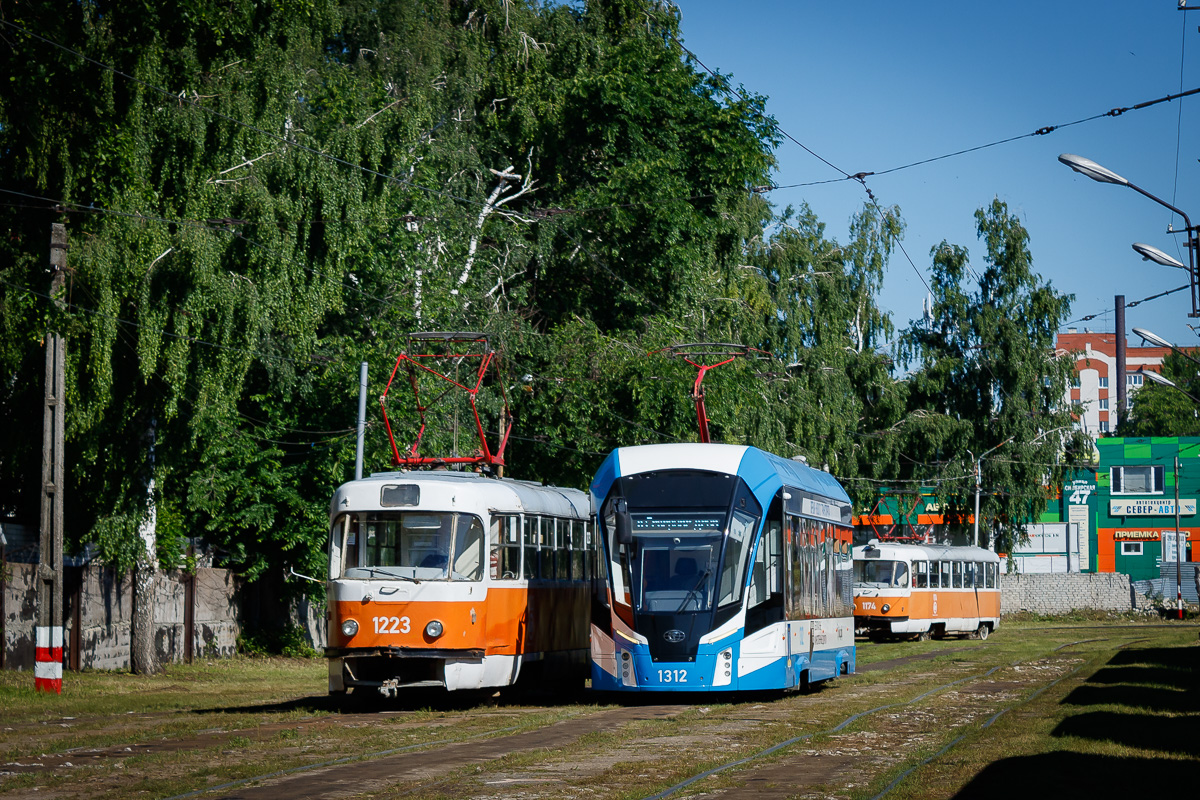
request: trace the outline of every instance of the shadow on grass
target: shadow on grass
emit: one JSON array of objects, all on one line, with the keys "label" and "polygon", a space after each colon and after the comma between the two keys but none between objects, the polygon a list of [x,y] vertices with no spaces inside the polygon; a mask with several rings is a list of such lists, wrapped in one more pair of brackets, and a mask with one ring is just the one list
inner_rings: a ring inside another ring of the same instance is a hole
[{"label": "shadow on grass", "polygon": [[1196,774],[1196,765],[1193,761],[1163,758],[1110,757],[1065,751],[1002,759],[988,765],[953,797],[962,799],[991,798],[1011,800],[1014,793],[1023,789],[1041,797],[1075,797],[1091,795],[1097,797],[1142,797],[1151,791],[1151,785],[1161,787],[1184,787],[1193,785]]},{"label": "shadow on grass", "polygon": [[1193,712],[1198,710],[1200,695],[1193,691],[1185,691],[1177,689],[1165,689],[1121,684],[1109,686],[1080,686],[1069,693],[1062,701],[1064,705],[1087,706],[1100,706],[1104,705],[1121,706],[1159,712]]},{"label": "shadow on grass", "polygon": [[1151,752],[1155,751],[1200,757],[1200,741],[1195,737],[1198,721],[1194,716],[1160,716],[1144,714],[1105,712],[1098,711],[1078,714],[1062,721],[1051,733],[1056,737],[1075,737],[1098,741],[1107,741],[1119,745]]},{"label": "shadow on grass", "polygon": [[1099,670],[1086,680],[1089,684],[1139,684],[1186,689],[1195,687],[1196,679],[1194,674],[1186,670],[1154,666],[1110,666]]},{"label": "shadow on grass", "polygon": [[1115,654],[1109,662],[1110,665],[1144,664],[1187,671],[1194,671],[1200,668],[1200,647],[1192,646],[1183,647],[1132,649],[1122,650]]}]

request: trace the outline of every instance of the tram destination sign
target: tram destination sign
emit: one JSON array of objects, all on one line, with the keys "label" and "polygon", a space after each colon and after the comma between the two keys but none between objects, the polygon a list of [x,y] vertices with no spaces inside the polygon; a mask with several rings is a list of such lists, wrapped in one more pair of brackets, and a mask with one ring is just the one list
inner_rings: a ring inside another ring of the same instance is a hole
[{"label": "tram destination sign", "polygon": [[[1176,515],[1175,501],[1171,499],[1143,499],[1110,500],[1109,516],[1172,516]],[[1196,499],[1183,499],[1179,501],[1179,515],[1191,516],[1196,515]]]},{"label": "tram destination sign", "polygon": [[725,523],[724,514],[702,513],[680,513],[656,514],[633,514],[633,529],[639,533],[709,532],[723,530]]},{"label": "tram destination sign", "polygon": [[810,516],[833,521],[833,522],[842,522],[841,505],[833,503],[821,501],[809,498],[803,498],[801,508],[801,513]]}]

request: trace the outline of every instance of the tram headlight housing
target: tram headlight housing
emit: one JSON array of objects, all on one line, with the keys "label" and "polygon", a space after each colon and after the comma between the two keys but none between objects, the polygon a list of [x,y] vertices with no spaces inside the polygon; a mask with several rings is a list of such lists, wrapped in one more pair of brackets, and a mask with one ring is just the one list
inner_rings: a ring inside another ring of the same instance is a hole
[{"label": "tram headlight housing", "polygon": [[356,620],[352,619],[347,619],[341,623],[341,630],[344,636],[348,638],[352,637],[359,631],[359,626]]},{"label": "tram headlight housing", "polygon": [[890,604],[884,604],[881,609],[883,613],[887,614],[890,610]]},{"label": "tram headlight housing", "polygon": [[425,627],[425,634],[430,638],[436,639],[442,635],[444,630],[443,624],[437,620],[431,620]]}]

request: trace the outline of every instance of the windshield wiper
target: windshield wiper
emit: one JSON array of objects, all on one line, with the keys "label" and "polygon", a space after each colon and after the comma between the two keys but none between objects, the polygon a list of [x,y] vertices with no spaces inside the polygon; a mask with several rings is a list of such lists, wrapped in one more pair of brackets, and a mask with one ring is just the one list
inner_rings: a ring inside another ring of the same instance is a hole
[{"label": "windshield wiper", "polygon": [[[674,613],[677,614],[681,613],[692,598],[697,595],[699,588],[711,573],[711,569],[706,569],[700,574],[699,578],[691,589],[686,594],[680,606]],[[699,606],[699,601],[696,605]]]},{"label": "windshield wiper", "polygon": [[373,575],[377,573],[386,577],[399,579],[409,581],[415,584],[420,584],[421,580],[408,576],[401,575],[397,573],[389,572],[373,567],[359,567],[359,569],[365,570]]}]

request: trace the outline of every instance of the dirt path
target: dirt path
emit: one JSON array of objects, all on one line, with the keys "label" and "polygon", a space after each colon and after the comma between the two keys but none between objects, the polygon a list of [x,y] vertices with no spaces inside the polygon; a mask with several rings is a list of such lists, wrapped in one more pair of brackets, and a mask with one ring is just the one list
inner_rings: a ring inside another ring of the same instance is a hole
[{"label": "dirt path", "polygon": [[205,797],[220,797],[229,800],[275,800],[280,797],[296,800],[334,799],[375,793],[400,784],[417,783],[444,783],[448,775],[486,762],[541,750],[568,747],[586,735],[614,731],[636,721],[668,719],[680,714],[681,706],[647,706],[608,710],[534,730],[495,737],[483,741],[461,742],[426,751],[402,753],[362,762],[332,766],[266,780],[256,785],[218,793],[206,793]]}]

